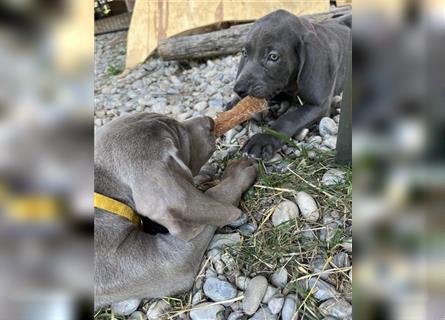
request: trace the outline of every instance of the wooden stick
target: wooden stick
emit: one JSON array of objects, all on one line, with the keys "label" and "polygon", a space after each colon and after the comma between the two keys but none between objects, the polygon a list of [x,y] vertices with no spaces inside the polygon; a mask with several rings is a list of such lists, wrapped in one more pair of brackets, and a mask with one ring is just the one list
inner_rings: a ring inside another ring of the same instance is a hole
[{"label": "wooden stick", "polygon": [[218,137],[222,135],[229,130],[253,117],[257,113],[266,110],[268,105],[265,99],[261,99],[248,96],[243,99],[234,107],[228,111],[219,113],[214,121],[215,121],[215,135]]}]

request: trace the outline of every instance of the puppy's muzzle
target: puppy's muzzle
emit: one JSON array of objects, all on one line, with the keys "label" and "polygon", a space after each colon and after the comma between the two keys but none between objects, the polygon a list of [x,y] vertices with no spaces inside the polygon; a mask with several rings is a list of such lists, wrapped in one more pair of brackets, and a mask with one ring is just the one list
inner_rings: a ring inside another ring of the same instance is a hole
[{"label": "puppy's muzzle", "polygon": [[239,81],[235,84],[234,89],[235,93],[237,93],[241,98],[245,98],[243,97],[247,96],[248,88],[245,81]]}]

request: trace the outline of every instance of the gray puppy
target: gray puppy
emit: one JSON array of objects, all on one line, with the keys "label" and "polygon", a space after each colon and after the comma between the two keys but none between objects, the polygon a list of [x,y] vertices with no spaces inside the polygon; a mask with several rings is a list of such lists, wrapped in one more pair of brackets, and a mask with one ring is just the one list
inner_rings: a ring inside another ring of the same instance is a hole
[{"label": "gray puppy", "polygon": [[[333,96],[341,93],[346,72],[347,52],[350,35],[350,30],[346,25],[348,21],[327,21],[317,24],[309,22],[307,19],[298,17],[284,10],[278,10],[267,15],[255,22],[247,37],[238,70],[234,91],[241,97],[249,95],[275,101],[298,96],[305,102],[302,107],[290,110],[275,121],[271,128],[289,137],[296,135],[304,128],[329,114],[331,103]],[[256,158],[271,159],[276,151],[282,146],[283,142],[274,136],[266,134],[256,134],[244,145],[244,152]],[[237,99],[229,104],[229,108],[236,103]]]},{"label": "gray puppy", "polygon": [[138,297],[152,298],[178,294],[191,288],[204,253],[217,227],[228,224],[241,215],[237,206],[243,192],[250,187],[256,177],[256,164],[247,160],[236,161],[229,165],[224,174],[221,183],[203,193],[194,187],[193,178],[215,150],[215,137],[213,131],[213,119],[206,117],[195,118],[181,123],[165,116],[151,113],[142,113],[116,119],[97,131],[95,143],[95,191],[128,205],[147,221],[163,226],[169,232],[152,234],[146,232],[124,218],[101,209],[95,209],[95,308],[117,301]]}]

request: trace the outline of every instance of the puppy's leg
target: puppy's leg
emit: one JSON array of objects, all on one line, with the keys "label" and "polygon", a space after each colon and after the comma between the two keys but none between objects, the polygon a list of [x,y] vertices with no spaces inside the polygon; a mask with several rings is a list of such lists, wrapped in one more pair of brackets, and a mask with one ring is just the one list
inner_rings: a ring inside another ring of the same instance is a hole
[{"label": "puppy's leg", "polygon": [[[96,297],[98,306],[115,301],[119,301],[134,297],[140,297],[153,298],[178,294],[188,290],[192,287],[196,274],[205,251],[216,230],[216,226],[206,226],[203,231],[190,241],[183,241],[170,234],[162,234],[152,235],[135,230],[124,236],[125,240],[121,242],[118,248],[114,250],[106,250],[99,255],[105,260],[96,264],[96,268],[104,268],[96,270]],[[249,188],[256,178],[257,171],[256,166],[251,160],[240,160],[230,164],[224,173],[222,181],[219,185],[207,190],[206,194],[220,202],[237,206],[243,192]],[[112,287],[104,288],[99,284],[107,284],[112,282]],[[112,281],[108,277],[112,276]]]},{"label": "puppy's leg", "polygon": [[207,190],[205,194],[221,202],[237,206],[244,191],[246,191],[253,183],[257,175],[257,166],[253,161],[244,159],[245,160],[240,160],[231,162],[226,169],[223,176],[222,182],[216,186]]},{"label": "puppy's leg", "polygon": [[[279,118],[277,120],[270,128],[288,137],[292,137],[298,133],[304,128],[309,126],[329,113],[330,99],[321,105],[314,105],[306,104],[299,108],[290,110]],[[285,143],[278,138],[268,134],[256,134],[250,139],[243,148],[243,151],[254,158],[268,160],[272,158],[277,150]]]},{"label": "puppy's leg", "polygon": [[241,101],[242,98],[238,96],[235,97],[235,98],[230,101],[226,104],[224,105],[224,109],[227,110],[229,110],[233,108],[237,103]]}]

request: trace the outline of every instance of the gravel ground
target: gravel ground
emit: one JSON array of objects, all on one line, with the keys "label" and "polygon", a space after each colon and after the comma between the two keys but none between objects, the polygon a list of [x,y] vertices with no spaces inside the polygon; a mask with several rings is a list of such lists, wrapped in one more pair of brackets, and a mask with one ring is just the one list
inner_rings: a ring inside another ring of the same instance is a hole
[{"label": "gravel ground", "polygon": [[[339,116],[324,118],[319,125],[302,131],[269,162],[260,164],[260,176],[255,187],[246,194],[241,205],[244,215],[232,224],[219,230],[209,247],[193,289],[182,297],[168,297],[157,300],[130,300],[116,304],[96,315],[96,319],[158,319],[171,318],[201,320],[208,319],[352,319],[352,215],[351,211],[352,183],[350,167],[337,167],[333,162]],[[233,96],[232,89],[240,56],[231,56],[198,62],[166,62],[153,58],[127,73],[118,74],[124,65],[126,31],[95,37],[95,126],[99,127],[121,115],[144,111],[164,113],[181,120],[203,114],[214,117]],[[271,120],[270,115],[264,114],[244,125],[231,130],[218,141],[218,149],[205,169],[218,177],[229,159],[238,157],[240,148],[250,136],[261,131],[261,127]],[[270,108],[275,116],[285,112],[292,104],[285,102]]]}]

